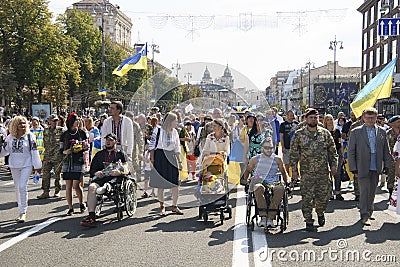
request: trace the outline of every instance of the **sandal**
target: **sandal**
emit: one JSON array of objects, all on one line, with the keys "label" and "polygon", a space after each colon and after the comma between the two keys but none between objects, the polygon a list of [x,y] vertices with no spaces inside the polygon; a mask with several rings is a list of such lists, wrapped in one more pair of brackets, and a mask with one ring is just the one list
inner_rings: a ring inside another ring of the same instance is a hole
[{"label": "sandal", "polygon": [[179,215],[183,215],[183,212],[176,206],[172,206],[172,207],[171,211],[176,214]]},{"label": "sandal", "polygon": [[160,203],[160,215],[162,216],[166,216],[166,212],[164,204],[161,202]]},{"label": "sandal", "polygon": [[74,209],[72,208],[70,209],[69,209],[66,215],[69,216],[73,215],[74,211]]}]

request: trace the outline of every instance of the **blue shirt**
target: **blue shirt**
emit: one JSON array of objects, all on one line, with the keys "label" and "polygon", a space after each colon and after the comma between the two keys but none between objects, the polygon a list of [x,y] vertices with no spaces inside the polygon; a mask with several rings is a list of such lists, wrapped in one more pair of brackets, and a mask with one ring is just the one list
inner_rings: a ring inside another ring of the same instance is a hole
[{"label": "blue shirt", "polygon": [[370,170],[375,171],[377,170],[376,157],[376,128],[374,127],[366,127],[368,137],[370,148]]}]

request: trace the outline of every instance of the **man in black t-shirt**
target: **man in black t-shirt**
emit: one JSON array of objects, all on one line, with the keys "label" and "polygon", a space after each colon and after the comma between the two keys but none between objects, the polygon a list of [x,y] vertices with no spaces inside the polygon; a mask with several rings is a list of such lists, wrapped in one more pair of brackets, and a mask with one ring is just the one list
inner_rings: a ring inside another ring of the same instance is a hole
[{"label": "man in black t-shirt", "polygon": [[289,161],[290,143],[295,131],[298,124],[299,123],[293,119],[295,119],[295,115],[293,111],[289,110],[286,115],[286,120],[282,123],[281,124],[279,129],[280,139],[282,148],[283,160],[287,173],[291,173],[289,171],[290,166]]},{"label": "man in black t-shirt", "polygon": [[[88,186],[87,201],[87,207],[90,215],[80,223],[81,226],[90,227],[96,227],[95,211],[97,200],[96,193],[103,194],[106,190],[106,184],[113,179],[117,177],[121,177],[125,174],[129,173],[126,154],[122,151],[116,149],[117,137],[114,133],[109,133],[105,138],[106,148],[96,153],[91,163],[90,172],[90,177],[93,178],[93,182]],[[114,163],[116,165],[110,165],[110,163]]]}]

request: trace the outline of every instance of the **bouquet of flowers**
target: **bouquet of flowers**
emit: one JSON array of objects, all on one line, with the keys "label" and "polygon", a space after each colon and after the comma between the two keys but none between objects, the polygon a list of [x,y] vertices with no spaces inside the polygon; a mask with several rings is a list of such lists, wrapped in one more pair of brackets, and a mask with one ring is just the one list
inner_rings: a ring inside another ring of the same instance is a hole
[{"label": "bouquet of flowers", "polygon": [[76,153],[81,152],[83,150],[87,150],[89,146],[88,145],[87,140],[78,140],[72,139],[71,142],[71,152]]},{"label": "bouquet of flowers", "polygon": [[[102,171],[102,172],[104,175],[105,176],[110,176],[110,173],[111,171],[116,169],[117,170],[122,174],[127,174],[126,168],[126,164],[122,163],[120,159],[118,162],[114,163],[112,162],[107,165]],[[92,180],[94,181],[99,178],[96,176],[94,176]]]}]

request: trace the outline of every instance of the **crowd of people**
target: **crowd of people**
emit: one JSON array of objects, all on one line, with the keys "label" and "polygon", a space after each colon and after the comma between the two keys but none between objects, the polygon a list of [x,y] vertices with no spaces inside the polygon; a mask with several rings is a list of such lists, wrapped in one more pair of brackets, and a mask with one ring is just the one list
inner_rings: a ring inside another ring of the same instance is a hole
[{"label": "crowd of people", "polygon": [[[147,114],[136,114],[125,110],[120,101],[112,101],[107,113],[97,117],[80,117],[74,111],[64,117],[53,113],[44,122],[36,117],[28,118],[18,115],[7,119],[0,130],[4,137],[0,156],[6,156],[6,161],[14,181],[19,214],[16,220],[21,223],[27,220],[28,192],[27,184],[33,170],[42,173],[42,192],[37,199],[60,198],[62,189],[61,176],[64,181],[67,204],[66,215],[74,215],[73,193],[77,197],[80,213],[90,212],[88,216],[81,222],[81,226],[96,227],[95,205],[96,195],[107,190],[105,186],[112,177],[131,174],[144,183],[142,198],[158,197],[160,217],[167,214],[164,196],[165,189],[170,189],[172,194],[171,212],[180,215],[185,214],[178,206],[181,181],[199,180],[198,170],[204,158],[215,154],[222,158],[226,165],[236,162],[241,166],[236,180],[246,181],[250,178],[257,202],[261,208],[266,206],[264,190],[271,187],[274,195],[270,205],[274,210],[279,203],[285,186],[299,185],[302,199],[302,209],[307,231],[316,231],[312,211],[315,206],[319,226],[325,225],[325,211],[329,200],[344,201],[342,194],[342,180],[349,179],[349,187],[354,188],[354,200],[359,202],[361,222],[365,225],[371,224],[376,186],[387,187],[390,199],[397,188],[397,181],[395,177],[399,175],[400,125],[400,115],[395,115],[388,120],[373,108],[366,109],[361,117],[357,118],[351,112],[348,119],[342,111],[335,117],[330,114],[322,114],[310,107],[299,117],[290,109],[282,118],[275,107],[258,114],[250,111],[239,114],[224,114],[221,109],[215,108],[211,113],[187,114],[179,110],[168,112],[164,115],[155,107]],[[260,226],[274,227],[273,219],[277,212],[261,212]],[[93,181],[87,188],[87,203],[84,196],[85,174],[89,174]],[[54,194],[50,194],[50,177],[55,177]],[[105,171],[111,162],[118,167]],[[282,174],[283,180],[279,180],[278,171]]]}]

